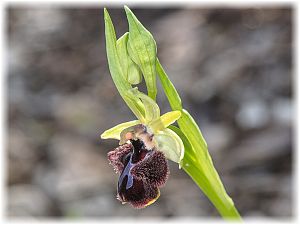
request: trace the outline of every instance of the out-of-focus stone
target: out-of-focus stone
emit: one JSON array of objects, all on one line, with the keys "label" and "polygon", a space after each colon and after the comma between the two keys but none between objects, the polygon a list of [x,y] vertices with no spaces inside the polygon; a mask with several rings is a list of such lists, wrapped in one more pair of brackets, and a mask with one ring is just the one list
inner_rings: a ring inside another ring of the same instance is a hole
[{"label": "out-of-focus stone", "polygon": [[243,102],[236,116],[236,120],[239,126],[243,129],[254,129],[263,127],[268,123],[270,118],[268,106],[263,101],[259,100],[252,100],[254,101],[249,101]]},{"label": "out-of-focus stone", "polygon": [[291,100],[287,98],[283,98],[275,101],[272,106],[272,113],[274,122],[280,125],[290,126],[292,122],[293,118],[293,108],[294,108]]},{"label": "out-of-focus stone", "polygon": [[76,131],[83,135],[87,135],[92,136],[96,135],[99,136],[100,134],[97,135],[95,132],[99,130],[101,123],[103,123],[102,119],[104,119],[105,115],[91,97],[85,94],[77,94],[79,95],[64,96],[60,97],[55,100],[54,106],[55,110],[54,113],[56,117],[60,123],[60,125],[74,131]]},{"label": "out-of-focus stone", "polygon": [[113,171],[110,167],[104,154],[96,153],[102,149],[95,149],[95,146],[78,136],[66,135],[61,134],[54,137],[49,151],[50,157],[53,164],[48,166],[40,166],[35,172],[35,182],[43,187],[50,196],[61,202],[73,201],[77,199],[99,193],[99,189],[106,191],[115,180]]},{"label": "out-of-focus stone", "polygon": [[220,155],[220,151],[224,150],[233,140],[234,136],[233,129],[228,126],[224,124],[205,124],[200,127],[202,131],[208,146],[209,152],[215,155]]},{"label": "out-of-focus stone", "polygon": [[268,164],[270,160],[282,157],[291,153],[290,151],[291,139],[291,130],[286,128],[280,127],[271,127],[270,129],[263,131],[257,132],[250,136],[240,141],[235,148],[230,151],[229,154],[224,155],[229,161],[235,164],[231,163],[225,164],[226,168],[236,169],[250,166]]},{"label": "out-of-focus stone", "polygon": [[292,199],[290,198],[279,197],[269,203],[265,210],[268,211],[270,211],[270,214],[274,217],[290,218],[292,215],[293,210]]},{"label": "out-of-focus stone", "polygon": [[169,178],[168,182],[166,187],[162,189],[163,197],[165,201],[165,211],[167,215],[174,216],[172,215],[181,216],[203,216],[213,208],[207,206],[207,200],[198,187],[189,179],[177,179]]},{"label": "out-of-focus stone", "polygon": [[91,196],[87,198],[82,198],[74,201],[66,202],[62,204],[62,212],[65,217],[74,218],[79,217],[77,218],[88,217],[110,216],[114,216],[116,215],[114,210],[115,206],[112,200],[112,196],[108,193],[103,194],[103,192],[99,192],[99,195]]},{"label": "out-of-focus stone", "polygon": [[9,217],[37,217],[50,216],[51,208],[52,204],[50,200],[46,194],[40,189],[34,185],[29,185],[23,184],[25,185],[17,185],[11,186],[8,192],[8,207]]},{"label": "out-of-focus stone", "polygon": [[32,140],[23,132],[19,129],[15,128],[9,128],[8,151],[8,155],[9,159],[8,168],[8,183],[12,184],[27,181],[30,177],[33,170],[36,164],[38,157],[37,153],[33,147]]}]

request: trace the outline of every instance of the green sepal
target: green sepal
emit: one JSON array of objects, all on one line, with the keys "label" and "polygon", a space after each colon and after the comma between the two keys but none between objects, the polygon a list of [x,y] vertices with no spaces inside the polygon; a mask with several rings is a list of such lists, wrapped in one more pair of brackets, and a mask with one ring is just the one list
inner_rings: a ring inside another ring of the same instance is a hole
[{"label": "green sepal", "polygon": [[172,124],[181,117],[181,112],[179,111],[170,111],[172,112],[168,112],[159,117],[158,119],[150,122],[149,125],[154,133],[155,133],[166,128],[170,125]]},{"label": "green sepal", "polygon": [[131,121],[119,124],[107,130],[101,134],[101,138],[104,139],[114,139],[121,140],[121,132],[126,129],[135,125],[139,124],[141,122],[138,120],[134,120],[132,121]]}]

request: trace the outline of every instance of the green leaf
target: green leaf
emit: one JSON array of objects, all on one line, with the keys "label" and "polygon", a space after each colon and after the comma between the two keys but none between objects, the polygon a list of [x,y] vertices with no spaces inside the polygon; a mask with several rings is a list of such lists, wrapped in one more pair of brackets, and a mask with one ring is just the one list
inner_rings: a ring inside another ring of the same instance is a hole
[{"label": "green leaf", "polygon": [[174,110],[182,110],[182,102],[180,97],[174,86],[170,80],[169,79],[157,57],[156,64],[157,73],[161,82],[162,86],[170,104],[171,108]]},{"label": "green leaf", "polygon": [[155,101],[157,93],[156,82],[156,54],[157,50],[155,41],[152,35],[140,22],[132,12],[126,5],[125,9],[129,26],[129,37],[127,45],[127,49],[129,54],[132,59],[140,68],[143,74],[146,84],[148,92],[149,97],[151,97]]},{"label": "green leaf", "polygon": [[156,142],[159,150],[163,152],[167,158],[181,165],[181,162],[184,156],[184,147],[182,141],[176,133],[170,129],[167,128],[162,131],[160,131],[156,134],[154,135],[154,139]]},{"label": "green leaf", "polygon": [[[236,219],[241,220],[240,216],[238,212],[234,206],[232,199],[228,196],[225,190],[219,179],[215,179],[211,177],[210,173],[211,168],[203,167],[203,161],[198,159],[194,152],[196,152],[192,148],[192,146],[187,138],[184,134],[179,128],[174,126],[168,127],[173,130],[181,139],[183,142],[185,150],[185,154],[182,165],[183,168],[216,207],[220,213],[224,218],[229,220]],[[222,186],[220,189],[220,183]]]},{"label": "green leaf", "polygon": [[201,168],[199,164],[195,164],[193,160],[189,154],[186,154],[186,156],[183,161],[183,168],[187,173],[194,181],[200,188],[210,200],[217,209],[224,219],[232,221],[233,220],[237,220],[241,221],[242,220],[237,209],[236,209],[232,200],[227,194],[226,192],[221,190],[217,187],[213,186],[219,183],[213,182],[212,183],[212,179],[206,174],[207,170],[205,171],[201,170]]},{"label": "green leaf", "polygon": [[142,81],[142,77],[141,72],[138,66],[132,60],[128,54],[127,48],[128,36],[129,33],[127,31],[123,36],[118,39],[116,44],[117,46],[117,50],[121,66],[125,77],[124,77],[126,81],[133,85],[137,85],[138,84]]},{"label": "green leaf", "polygon": [[133,120],[135,121],[131,121],[119,124],[107,130],[101,134],[101,138],[104,139],[114,139],[121,140],[121,132],[126,129],[135,125],[139,124],[141,122],[138,120]]},{"label": "green leaf", "polygon": [[124,79],[125,75],[123,73],[121,65],[119,59],[116,46],[116,36],[114,28],[110,17],[106,9],[104,8],[105,33],[106,43],[106,48],[109,67],[110,72],[113,80],[121,96],[132,111],[138,118],[142,118],[145,114],[145,110],[142,103],[137,97],[135,100],[133,95],[131,99],[126,98],[125,95],[128,90],[132,88],[132,86]]},{"label": "green leaf", "polygon": [[[163,89],[167,97],[169,102],[172,109],[173,110],[180,110],[182,114],[181,118],[177,121],[179,125],[179,126],[184,133],[189,133],[188,138],[192,138],[198,140],[199,144],[204,145],[207,149],[207,145],[199,128],[193,119],[187,111],[182,109],[182,105],[180,96],[179,95],[171,81],[169,79],[158,59],[157,60],[157,64],[156,62],[158,75],[162,84]],[[202,155],[202,156],[207,155],[205,151],[205,150],[198,153]]]},{"label": "green leaf", "polygon": [[207,159],[209,154],[207,148],[207,144],[198,126],[191,115],[184,109],[181,111],[182,115],[181,117],[177,122],[180,128],[187,137],[191,143],[197,143],[198,148],[199,146],[197,153],[201,155],[201,157],[205,157]]},{"label": "green leaf", "polygon": [[157,61],[157,71],[165,93],[170,103],[172,110],[180,110],[182,114],[180,118],[177,121],[181,132],[175,132],[184,140],[185,148],[185,156],[183,164],[183,169],[187,172],[203,191],[224,218],[231,219],[233,218],[240,219],[240,215],[234,206],[232,199],[227,195],[226,191],[214,166],[208,151],[207,145],[198,126],[190,114],[182,108],[180,97],[172,83],[169,79],[158,60]]},{"label": "green leaf", "polygon": [[[231,198],[228,196],[220,178],[213,164],[212,160],[208,151],[207,145],[204,139],[198,126],[193,119],[189,113],[183,109],[181,118],[177,121],[179,126],[181,130],[187,138],[192,147],[193,152],[198,159],[198,165],[196,165],[198,171],[202,171],[207,181],[204,186],[200,186],[204,193],[208,194],[208,198],[211,200],[222,215],[227,215],[227,208],[231,209],[234,205]],[[233,216],[230,213],[229,216]]]}]

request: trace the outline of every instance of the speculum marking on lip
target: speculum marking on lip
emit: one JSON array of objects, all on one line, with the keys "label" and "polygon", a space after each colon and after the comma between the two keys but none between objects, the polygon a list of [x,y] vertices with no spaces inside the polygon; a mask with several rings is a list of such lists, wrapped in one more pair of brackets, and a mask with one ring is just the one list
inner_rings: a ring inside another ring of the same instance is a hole
[{"label": "speculum marking on lip", "polygon": [[[144,147],[143,143],[140,141],[133,141],[132,139],[132,149],[133,151],[124,156],[125,160],[124,161],[124,166],[125,166],[119,178],[118,185],[118,194],[119,196],[121,201],[139,200],[139,197],[144,199],[144,193],[145,191],[143,185],[144,187],[143,181],[137,181],[133,176],[131,173],[131,169],[140,161],[143,160],[147,153],[148,152]],[[135,194],[139,193],[139,195]]]},{"label": "speculum marking on lip", "polygon": [[118,193],[120,189],[121,191],[121,186],[122,186],[125,180],[123,179],[126,177],[127,177],[126,188],[126,190],[130,188],[131,186],[132,188],[133,182],[133,178],[130,172],[131,169],[133,165],[131,162],[132,160],[132,153],[130,153],[130,157],[128,163],[127,161],[127,166],[125,161],[125,164],[126,166],[122,172],[120,178],[119,176],[118,187]]}]

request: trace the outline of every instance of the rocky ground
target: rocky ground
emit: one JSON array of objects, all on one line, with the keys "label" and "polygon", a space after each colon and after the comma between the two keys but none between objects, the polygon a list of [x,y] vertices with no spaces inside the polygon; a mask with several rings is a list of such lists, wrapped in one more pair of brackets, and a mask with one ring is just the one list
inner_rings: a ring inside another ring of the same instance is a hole
[{"label": "rocky ground", "polygon": [[[117,145],[117,141],[99,139],[100,133],[114,125],[134,118],[118,94],[112,82],[108,69],[105,50],[103,18],[102,8],[80,8],[37,6],[8,6],[6,11],[7,33],[7,143],[7,202],[6,213],[9,218],[28,217],[32,218],[57,217],[75,218],[108,217],[218,217],[217,212],[190,178],[174,164],[170,162],[171,175],[157,202],[143,210],[135,210],[126,205],[122,205],[115,199],[117,176],[108,163],[105,155]],[[290,218],[293,214],[293,182],[292,178],[293,160],[292,115],[294,104],[292,89],[293,58],[292,25],[293,11],[290,7],[272,8],[155,8],[133,9],[139,19],[150,30],[157,42],[159,58],[182,97],[185,108],[189,110],[199,124],[208,144],[211,155],[228,192],[244,217],[271,217]],[[128,29],[124,10],[115,8],[109,9],[119,37]],[[160,88],[158,100],[163,113],[169,111],[169,105]]]}]

